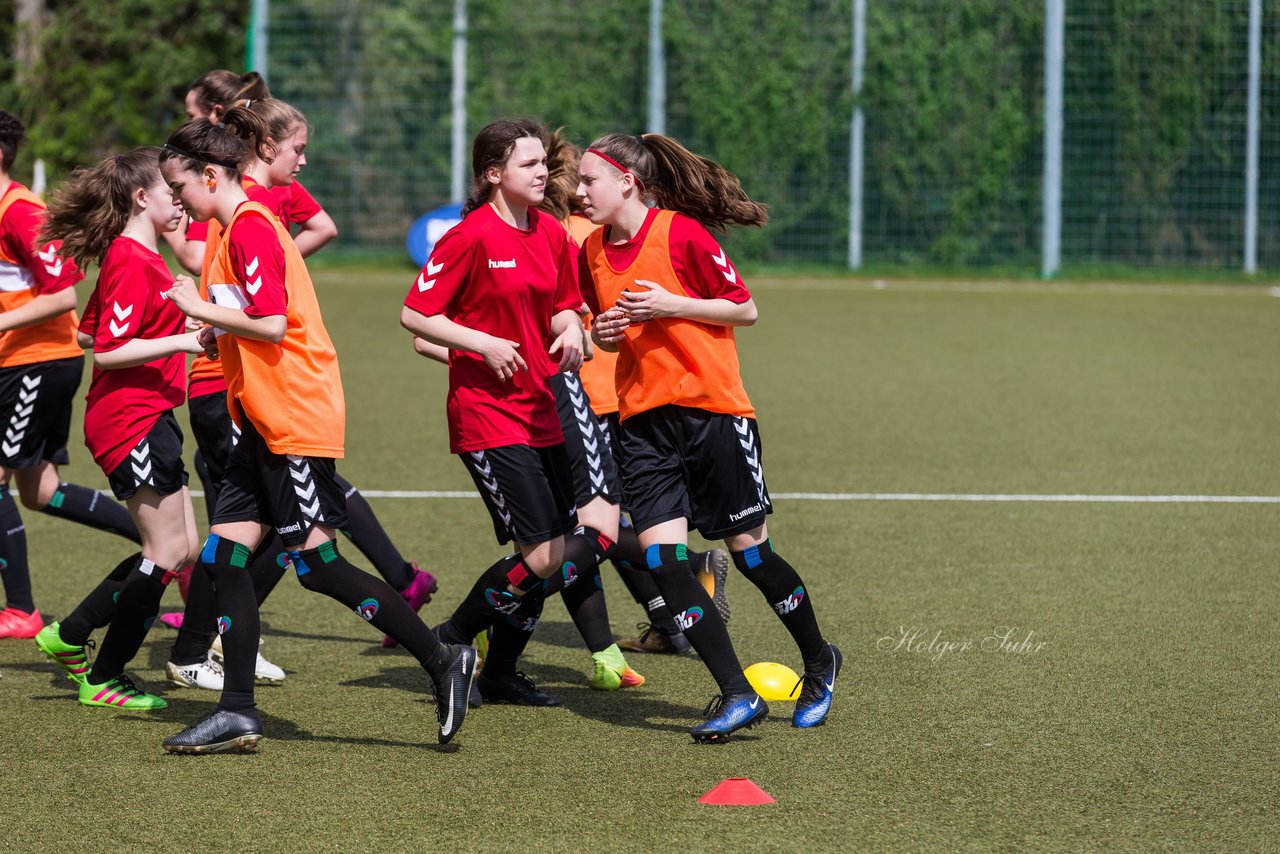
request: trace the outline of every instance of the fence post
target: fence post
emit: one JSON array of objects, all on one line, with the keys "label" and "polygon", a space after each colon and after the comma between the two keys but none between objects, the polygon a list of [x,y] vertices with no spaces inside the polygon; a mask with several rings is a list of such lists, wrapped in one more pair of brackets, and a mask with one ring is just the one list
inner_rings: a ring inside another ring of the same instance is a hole
[{"label": "fence post", "polygon": [[860,102],[865,61],[865,26],[866,0],[853,0],[852,35],[851,82],[853,106],[851,121],[850,162],[850,175],[849,242],[848,267],[852,270],[862,269],[864,158],[864,117]]},{"label": "fence post", "polygon": [[1044,55],[1045,75],[1044,138],[1044,155],[1042,205],[1042,247],[1041,276],[1046,279],[1051,277],[1060,269],[1061,234],[1063,107],[1065,15],[1065,0],[1045,0],[1045,38]]},{"label": "fence post", "polygon": [[264,80],[268,80],[268,48],[269,0],[252,0],[250,24],[246,49],[246,71],[257,71]]},{"label": "fence post", "polygon": [[466,146],[467,34],[468,21],[466,0],[454,0],[452,87],[451,170],[450,198],[455,204],[464,201],[466,182]]},{"label": "fence post", "polygon": [[1249,275],[1257,274],[1258,197],[1259,169],[1260,101],[1261,49],[1261,23],[1262,15],[1261,0],[1250,0],[1249,15],[1248,62],[1245,198],[1244,272]]},{"label": "fence post", "polygon": [[648,100],[647,131],[652,133],[665,134],[666,104],[666,87],[665,48],[663,40],[663,27],[664,7],[663,0],[650,0]]}]

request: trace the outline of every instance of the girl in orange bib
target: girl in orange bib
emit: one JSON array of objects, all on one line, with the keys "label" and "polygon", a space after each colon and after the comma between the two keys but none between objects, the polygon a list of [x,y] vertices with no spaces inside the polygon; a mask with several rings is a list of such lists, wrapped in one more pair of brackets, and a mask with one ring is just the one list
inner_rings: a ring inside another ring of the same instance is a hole
[{"label": "girl in orange bib", "polygon": [[766,209],[746,196],[733,174],[662,135],[628,136],[613,133],[596,141],[581,158],[578,193],[588,218],[602,227],[587,238],[578,263],[581,289],[595,314],[592,337],[601,348],[617,351],[616,384],[619,402],[620,455],[625,499],[655,582],[687,637],[715,678],[721,694],[708,706],[708,720],[692,729],[695,741],[718,742],[765,719],[768,707],[746,680],[721,616],[691,570],[686,542],[691,525],[708,539],[723,539],[738,569],[759,589],[794,638],[804,662],[803,687],[791,722],[805,728],[824,722],[841,662],[839,650],[822,637],[806,587],[797,572],[774,549],[764,520],[773,510],[763,476],[761,445],[753,407],[741,380],[734,328],[754,324],[758,311],[739,273],[707,228],[765,224]]}]

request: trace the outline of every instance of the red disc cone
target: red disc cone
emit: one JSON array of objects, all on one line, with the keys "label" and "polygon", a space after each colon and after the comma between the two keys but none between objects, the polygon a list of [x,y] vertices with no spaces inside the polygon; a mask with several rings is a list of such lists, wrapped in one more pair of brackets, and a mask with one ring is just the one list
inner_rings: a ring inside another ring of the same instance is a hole
[{"label": "red disc cone", "polygon": [[748,778],[742,777],[730,777],[715,786],[699,799],[700,803],[706,804],[729,805],[757,805],[774,803],[775,799]]}]

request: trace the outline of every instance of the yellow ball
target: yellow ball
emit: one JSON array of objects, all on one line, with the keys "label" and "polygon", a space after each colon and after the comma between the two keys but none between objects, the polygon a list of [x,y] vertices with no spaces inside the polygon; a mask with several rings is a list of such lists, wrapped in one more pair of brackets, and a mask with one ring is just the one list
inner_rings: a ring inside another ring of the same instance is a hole
[{"label": "yellow ball", "polygon": [[778,701],[795,700],[798,696],[800,678],[795,671],[785,665],[773,662],[760,662],[748,666],[744,672],[753,689],[764,699],[770,701]]}]

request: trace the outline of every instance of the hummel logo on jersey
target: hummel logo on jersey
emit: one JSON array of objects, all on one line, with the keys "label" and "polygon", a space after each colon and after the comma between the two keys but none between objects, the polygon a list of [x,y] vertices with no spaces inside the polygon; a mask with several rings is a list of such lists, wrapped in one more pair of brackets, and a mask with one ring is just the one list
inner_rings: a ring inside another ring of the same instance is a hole
[{"label": "hummel logo on jersey", "polygon": [[[420,292],[424,292],[431,289],[435,283],[435,277],[442,271],[444,266],[443,262],[434,265],[429,259],[424,270],[420,275],[416,283],[417,287]],[[431,276],[430,280],[426,276]]]},{"label": "hummel logo on jersey", "polygon": [[49,244],[46,249],[37,253],[41,260],[45,262],[44,266],[47,273],[52,276],[60,276],[63,266],[63,261],[59,256],[53,244]]},{"label": "hummel logo on jersey", "polygon": [[805,596],[805,592],[803,586],[798,586],[791,595],[780,602],[771,604],[777,614],[782,615],[788,614],[793,612],[799,607]]},{"label": "hummel logo on jersey", "polygon": [[116,300],[113,306],[113,312],[116,319],[110,321],[109,326],[112,333],[115,337],[122,337],[128,330],[130,325],[127,321],[131,317],[134,305],[123,306]]},{"label": "hummel logo on jersey", "polygon": [[721,248],[720,255],[712,255],[712,259],[721,269],[721,273],[730,284],[736,283],[736,272],[728,261],[726,251]]},{"label": "hummel logo on jersey", "polygon": [[262,284],[262,280],[260,275],[251,279],[257,271],[259,266],[259,260],[256,256],[245,266],[245,277],[246,279],[245,288],[251,296],[256,295]]},{"label": "hummel logo on jersey", "polygon": [[502,260],[488,259],[488,265],[489,269],[516,269],[516,260],[513,258],[509,260]]}]

